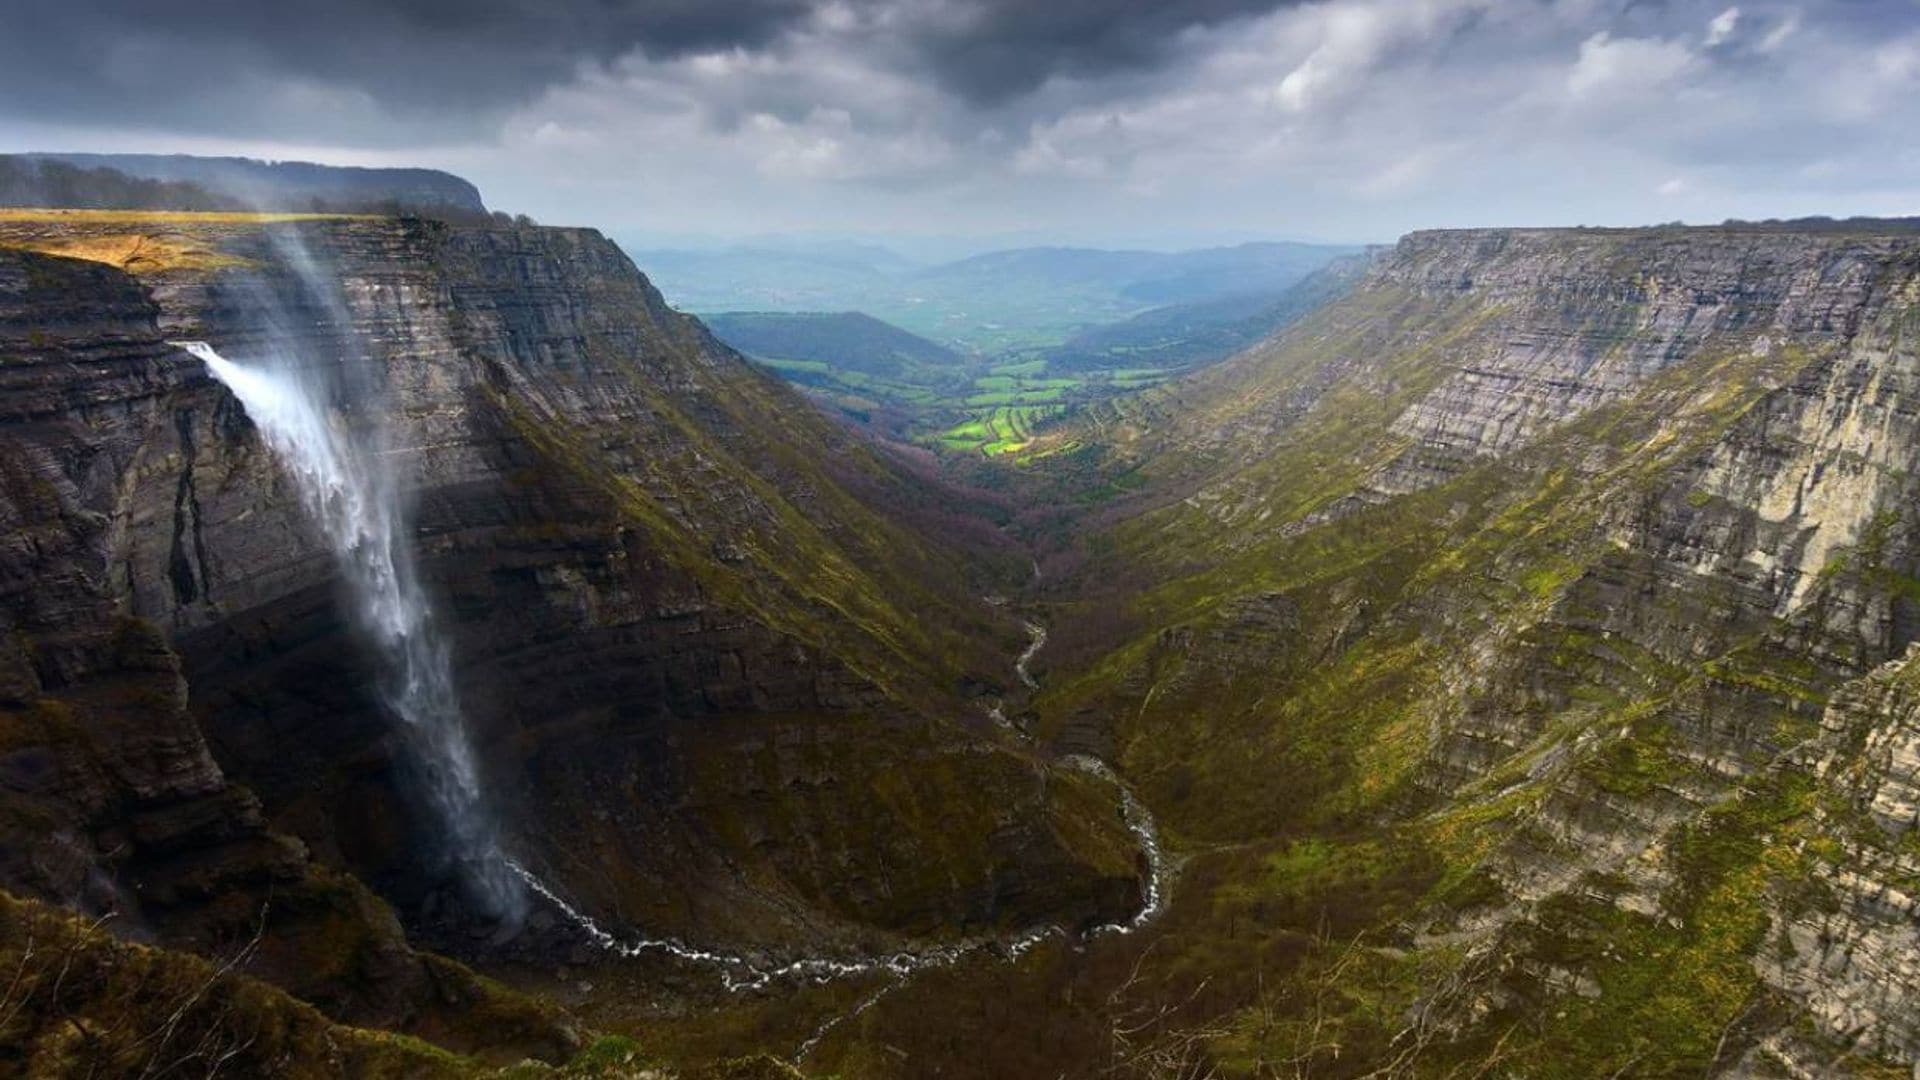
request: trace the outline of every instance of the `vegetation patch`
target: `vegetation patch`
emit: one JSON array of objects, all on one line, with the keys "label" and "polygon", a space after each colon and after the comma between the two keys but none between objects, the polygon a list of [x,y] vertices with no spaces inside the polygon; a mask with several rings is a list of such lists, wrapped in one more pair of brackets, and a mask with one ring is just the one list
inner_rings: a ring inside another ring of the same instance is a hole
[{"label": "vegetation patch", "polygon": [[250,265],[247,260],[223,253],[210,245],[184,234],[106,233],[65,240],[10,240],[0,237],[0,245],[49,255],[102,263],[138,276],[175,271],[213,271]]}]

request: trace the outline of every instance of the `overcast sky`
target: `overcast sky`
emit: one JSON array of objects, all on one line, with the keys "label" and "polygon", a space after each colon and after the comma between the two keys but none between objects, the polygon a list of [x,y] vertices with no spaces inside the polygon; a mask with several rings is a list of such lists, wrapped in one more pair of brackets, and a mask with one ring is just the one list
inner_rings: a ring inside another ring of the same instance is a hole
[{"label": "overcast sky", "polygon": [[1920,213],[1920,0],[1803,0],[1797,3],[1653,0],[365,0],[8,0],[0,51],[0,149],[179,151],[450,168],[479,184],[491,204],[556,223],[593,224],[624,236],[738,236],[790,232],[1010,236],[1069,242],[1174,244],[1251,237],[1385,240],[1416,227],[1481,224],[1614,224],[1741,217]]}]

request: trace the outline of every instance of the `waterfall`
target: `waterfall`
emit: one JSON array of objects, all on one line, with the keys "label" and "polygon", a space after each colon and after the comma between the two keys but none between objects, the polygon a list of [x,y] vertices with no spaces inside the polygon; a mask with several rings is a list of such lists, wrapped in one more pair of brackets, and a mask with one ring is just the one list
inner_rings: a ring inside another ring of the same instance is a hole
[{"label": "waterfall", "polygon": [[501,846],[497,826],[487,809],[454,683],[447,646],[433,630],[432,609],[415,573],[398,478],[393,473],[390,456],[372,450],[363,433],[351,432],[328,405],[325,391],[289,360],[275,356],[261,366],[234,364],[204,342],[178,342],[235,395],[298,491],[303,508],[324,535],[344,582],[350,617],[376,656],[382,701],[396,718],[425,783],[427,800],[441,820],[448,851],[479,906],[491,917],[516,925],[526,909],[526,895]]}]

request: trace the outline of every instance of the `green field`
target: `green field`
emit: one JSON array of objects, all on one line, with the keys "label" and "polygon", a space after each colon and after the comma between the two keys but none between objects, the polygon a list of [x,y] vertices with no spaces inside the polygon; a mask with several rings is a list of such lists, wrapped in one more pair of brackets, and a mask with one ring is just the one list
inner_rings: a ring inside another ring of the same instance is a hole
[{"label": "green field", "polygon": [[823,405],[895,438],[945,452],[999,456],[1021,450],[1033,441],[1033,427],[1083,404],[1155,386],[1184,370],[1134,359],[1107,367],[1088,364],[1081,354],[1065,362],[1049,350],[1028,348],[992,353],[957,351],[859,313],[740,313],[713,315],[712,324],[718,334],[812,396]]},{"label": "green field", "polygon": [[959,452],[980,452],[990,457],[1023,449],[1031,440],[1033,430],[1038,424],[1063,412],[1064,407],[1051,405],[1035,406],[1020,405],[999,407],[949,428],[938,437],[938,445],[947,450]]},{"label": "green field", "polygon": [[882,376],[823,359],[762,356],[759,361],[847,414],[863,419],[884,408],[908,408],[914,418],[906,434],[917,442],[948,452],[998,455],[1018,450],[1030,443],[1034,426],[1065,411],[1069,406],[1111,393],[1151,385],[1164,375],[1156,370],[1129,370],[1116,379],[1099,372],[1084,376],[1050,374],[1044,356],[987,366],[987,360],[946,366],[910,365],[891,376]]},{"label": "green field", "polygon": [[999,364],[990,369],[990,374],[996,376],[1038,375],[1044,372],[1047,366],[1047,360],[1042,356],[1022,361]]},{"label": "green field", "polygon": [[889,379],[821,360],[765,358],[761,361],[842,411],[863,420],[882,408],[907,409],[911,421],[901,435],[941,451],[996,456],[1021,450],[1031,442],[1035,425],[1087,402],[1156,385],[1178,373],[1162,368],[1119,368],[1104,372],[1050,373],[1047,358],[1039,357],[985,366],[979,360],[967,370],[934,372],[922,367]]},{"label": "green field", "polygon": [[1065,393],[1065,389],[1057,387],[1027,389],[1023,388],[1001,391],[992,391],[970,395],[964,399],[964,404],[970,407],[983,407],[1020,404],[1034,404],[1058,402]]},{"label": "green field", "polygon": [[1108,380],[1110,386],[1120,390],[1134,390],[1156,385],[1170,377],[1173,373],[1156,369],[1124,370],[1110,373]]}]

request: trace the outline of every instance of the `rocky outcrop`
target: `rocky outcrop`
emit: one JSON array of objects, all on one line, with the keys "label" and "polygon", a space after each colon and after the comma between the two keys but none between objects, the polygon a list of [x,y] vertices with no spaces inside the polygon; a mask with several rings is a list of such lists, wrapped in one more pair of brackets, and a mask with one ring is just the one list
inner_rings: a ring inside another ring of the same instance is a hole
[{"label": "rocky outcrop", "polygon": [[1920,822],[1920,698],[1915,695],[1920,653],[1912,650],[1888,663],[1838,693],[1824,715],[1820,740],[1795,763],[1812,769],[1834,798],[1820,809],[1820,836],[1811,848],[1813,865],[1802,890],[1782,893],[1777,900],[1766,945],[1756,952],[1754,963],[1767,983],[1805,1005],[1820,1029],[1848,1051],[1907,1060],[1920,1059],[1920,1020],[1911,1005],[1920,998],[1920,967],[1915,950],[1920,941],[1920,898],[1914,894],[1920,871],[1911,840]]},{"label": "rocky outcrop", "polygon": [[[101,266],[9,254],[0,255],[0,330],[7,350],[5,420],[15,437],[6,456],[5,697],[18,728],[5,767],[9,800],[22,818],[51,817],[44,832],[18,827],[7,855],[10,883],[96,912],[133,899],[102,864],[91,830],[122,814],[152,822],[128,837],[156,855],[189,846],[197,824],[236,829],[240,842],[265,840],[257,802],[228,786],[185,710],[185,686],[172,653],[156,630],[118,612],[104,580],[112,554],[112,511],[128,452],[160,418],[151,401],[188,381],[153,325],[154,307],[133,281]],[[277,852],[261,868],[286,870],[290,852]],[[127,716],[144,704],[151,720]],[[69,804],[69,814],[47,810],[51,803]],[[83,382],[69,377],[76,369],[93,376]]]},{"label": "rocky outcrop", "polygon": [[1460,355],[1442,383],[1394,421],[1393,432],[1418,442],[1421,451],[1397,462],[1375,485],[1390,494],[1445,478],[1462,467],[1439,465],[1508,452],[1556,424],[1629,394],[1643,382],[1709,348],[1769,350],[1775,341],[1842,341],[1872,321],[1905,282],[1887,272],[1920,249],[1911,238],[1678,230],[1497,231],[1413,234],[1376,271],[1375,282],[1432,297],[1467,295],[1497,309],[1481,350]]}]

